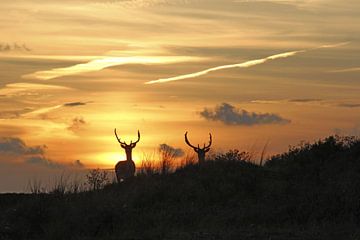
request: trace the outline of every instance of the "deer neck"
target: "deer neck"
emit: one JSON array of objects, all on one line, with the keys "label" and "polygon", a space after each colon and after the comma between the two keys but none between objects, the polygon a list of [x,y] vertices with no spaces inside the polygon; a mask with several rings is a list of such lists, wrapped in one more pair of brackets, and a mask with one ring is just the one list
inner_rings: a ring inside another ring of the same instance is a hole
[{"label": "deer neck", "polygon": [[200,164],[202,164],[205,160],[205,152],[200,152],[199,150],[198,155],[198,159]]},{"label": "deer neck", "polygon": [[132,161],[132,149],[127,149],[125,150],[126,154],[126,157],[127,161]]}]

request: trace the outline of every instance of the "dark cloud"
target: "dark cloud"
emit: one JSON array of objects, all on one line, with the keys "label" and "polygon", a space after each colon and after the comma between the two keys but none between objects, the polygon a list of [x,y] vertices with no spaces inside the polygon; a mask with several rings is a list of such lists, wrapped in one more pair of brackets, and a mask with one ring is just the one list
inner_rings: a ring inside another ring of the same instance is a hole
[{"label": "dark cloud", "polygon": [[31,50],[24,44],[20,44],[20,45],[16,43],[0,43],[0,52],[8,52],[13,51],[24,52],[30,52]]},{"label": "dark cloud", "polygon": [[50,168],[58,168],[56,169],[65,168],[83,168],[84,166],[84,164],[79,160],[77,160],[70,164],[65,164],[57,162],[47,158],[46,157],[42,155],[37,155],[39,156],[35,156],[29,157],[25,159],[25,163],[32,164],[34,164],[44,166]]},{"label": "dark cloud", "polygon": [[0,153],[12,154],[17,155],[30,155],[43,154],[45,150],[46,146],[27,146],[24,141],[18,138],[7,137],[0,138]]},{"label": "dark cloud", "polygon": [[80,160],[76,160],[73,162],[73,166],[80,168],[86,167],[85,166]]},{"label": "dark cloud", "polygon": [[227,125],[246,125],[248,126],[264,124],[285,124],[290,123],[291,120],[285,119],[278,115],[273,113],[261,113],[249,112],[245,110],[239,109],[227,103],[223,103],[217,106],[213,109],[206,108],[199,113],[204,119],[211,121],[219,121]]},{"label": "dark cloud", "polygon": [[71,107],[82,106],[87,104],[90,102],[69,102],[71,103],[66,103],[62,105],[65,107]]},{"label": "dark cloud", "polygon": [[46,158],[47,157],[41,156],[34,156],[25,159],[25,163],[34,164],[36,164],[51,168],[62,168],[65,166],[61,164]]},{"label": "dark cloud", "polygon": [[336,106],[342,107],[351,108],[356,108],[360,107],[360,103],[341,103]]},{"label": "dark cloud", "polygon": [[314,102],[318,102],[323,100],[321,99],[315,99],[305,98],[303,99],[290,99],[289,102],[301,103]]},{"label": "dark cloud", "polygon": [[353,127],[349,128],[336,128],[334,129],[334,133],[337,135],[352,136],[356,136],[360,137],[360,123],[356,124]]},{"label": "dark cloud", "polygon": [[170,155],[174,157],[180,157],[184,156],[185,153],[184,152],[181,148],[176,148],[166,144],[160,144],[159,146],[159,150],[161,153],[165,153]]},{"label": "dark cloud", "polygon": [[69,124],[68,130],[73,131],[74,131],[74,132],[78,130],[83,126],[87,124],[85,120],[84,121],[83,117],[75,117],[77,118],[73,118],[70,125]]}]

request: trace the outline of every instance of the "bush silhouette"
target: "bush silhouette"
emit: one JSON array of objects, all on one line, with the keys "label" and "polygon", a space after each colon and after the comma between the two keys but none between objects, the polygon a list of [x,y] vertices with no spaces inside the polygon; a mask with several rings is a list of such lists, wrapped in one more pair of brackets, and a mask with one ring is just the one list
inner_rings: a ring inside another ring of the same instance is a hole
[{"label": "bush silhouette", "polygon": [[216,155],[201,166],[194,164],[185,165],[168,174],[141,174],[124,183],[106,185],[104,189],[70,194],[8,194],[0,196],[0,239],[359,239],[360,207],[360,141],[356,138],[347,138],[334,136],[312,143],[303,143],[298,146],[292,147],[285,153],[271,157],[263,167],[247,161],[249,154],[235,150]]}]

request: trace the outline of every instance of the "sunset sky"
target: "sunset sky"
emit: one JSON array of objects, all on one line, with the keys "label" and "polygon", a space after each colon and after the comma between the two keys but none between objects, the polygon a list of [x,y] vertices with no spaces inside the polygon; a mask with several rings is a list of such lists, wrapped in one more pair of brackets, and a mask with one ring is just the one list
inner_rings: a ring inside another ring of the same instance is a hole
[{"label": "sunset sky", "polygon": [[184,132],[189,131],[189,139],[196,144],[207,142],[209,132],[213,133],[213,151],[224,151],[231,149],[258,151],[268,142],[268,154],[280,153],[303,140],[312,141],[334,134],[360,136],[360,0],[100,0],[1,0],[0,8],[0,192],[23,191],[29,178],[48,178],[65,171],[82,171],[89,168],[113,168],[117,161],[126,159],[113,133],[114,127],[125,141],[135,140],[138,128],[142,137],[133,153],[135,162],[139,163],[143,156],[157,150],[160,144],[167,144],[176,148],[189,149],[184,142]]}]

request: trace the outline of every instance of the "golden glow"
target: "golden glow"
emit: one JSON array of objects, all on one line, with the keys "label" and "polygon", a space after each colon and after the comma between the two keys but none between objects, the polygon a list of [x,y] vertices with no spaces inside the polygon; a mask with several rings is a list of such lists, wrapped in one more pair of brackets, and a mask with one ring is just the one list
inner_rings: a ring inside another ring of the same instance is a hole
[{"label": "golden glow", "polygon": [[[94,158],[93,161],[88,161],[93,163],[90,164],[92,165],[104,168],[113,168],[116,164],[117,162],[126,160],[126,157],[125,152],[119,150],[119,152],[106,152],[100,153],[94,156],[90,156]],[[142,157],[135,149],[133,152],[133,161],[135,162],[136,166],[140,166]]]}]

